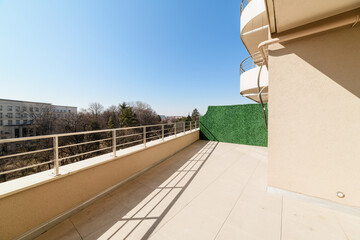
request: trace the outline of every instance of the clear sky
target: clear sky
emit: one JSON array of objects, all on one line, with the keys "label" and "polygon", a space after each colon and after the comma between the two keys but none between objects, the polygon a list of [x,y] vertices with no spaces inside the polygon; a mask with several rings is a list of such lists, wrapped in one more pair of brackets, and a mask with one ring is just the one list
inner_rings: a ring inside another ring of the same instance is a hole
[{"label": "clear sky", "polygon": [[26,0],[8,1],[0,0],[0,71],[1,93],[0,98],[46,102],[62,105],[72,105],[81,108],[86,108],[90,102],[101,102],[105,107],[125,101],[144,101],[151,105],[160,115],[186,115],[196,107],[204,115],[208,105],[225,105],[253,103],[239,94],[239,64],[248,54],[239,37],[239,12],[240,0],[48,0]]}]

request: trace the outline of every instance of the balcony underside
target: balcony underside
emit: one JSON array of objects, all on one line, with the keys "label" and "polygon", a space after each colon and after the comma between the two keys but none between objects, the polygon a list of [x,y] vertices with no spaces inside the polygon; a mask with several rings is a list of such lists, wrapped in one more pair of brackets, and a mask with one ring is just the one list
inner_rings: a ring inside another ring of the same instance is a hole
[{"label": "balcony underside", "polygon": [[268,39],[268,20],[264,0],[252,0],[244,9],[241,15],[240,21],[241,27],[240,26],[241,39],[250,54],[251,55],[259,51],[257,46],[262,42]]},{"label": "balcony underside", "polygon": [[360,217],[324,208],[316,204],[302,201],[289,197],[267,193],[267,184],[266,180],[267,168],[267,148],[215,142],[198,141],[187,148],[141,176],[122,186],[90,206],[41,235],[38,239],[148,239],[293,239],[360,239]]},{"label": "balcony underside", "polygon": [[[258,83],[258,79],[260,68],[258,66],[254,68],[246,71],[241,74],[240,79],[240,93],[241,95],[259,103],[260,102],[259,93]],[[267,67],[263,67],[261,71],[260,80],[259,85],[260,83],[260,90],[262,94],[262,99],[264,103],[268,102],[268,72],[266,68]]]}]

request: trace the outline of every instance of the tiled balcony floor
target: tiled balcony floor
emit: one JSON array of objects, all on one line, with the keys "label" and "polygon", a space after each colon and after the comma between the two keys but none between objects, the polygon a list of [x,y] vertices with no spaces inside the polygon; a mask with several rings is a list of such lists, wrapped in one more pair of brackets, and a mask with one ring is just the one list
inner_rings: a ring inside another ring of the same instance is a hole
[{"label": "tiled balcony floor", "polygon": [[124,185],[95,203],[41,235],[38,239],[164,239],[172,240],[177,239],[242,239],[246,240],[285,239],[293,240],[300,239],[360,239],[360,217],[322,207],[318,205],[292,198],[266,192],[267,158],[267,149],[262,147],[256,147],[225,143],[198,141],[143,175]]}]

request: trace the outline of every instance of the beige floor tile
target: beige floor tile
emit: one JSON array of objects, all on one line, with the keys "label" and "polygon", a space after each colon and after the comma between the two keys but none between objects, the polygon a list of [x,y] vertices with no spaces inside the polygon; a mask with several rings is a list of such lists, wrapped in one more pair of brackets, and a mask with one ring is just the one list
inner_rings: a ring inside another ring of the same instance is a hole
[{"label": "beige floor tile", "polygon": [[115,223],[119,220],[127,213],[128,209],[111,196],[107,196],[102,199],[91,205],[70,218],[71,220],[82,237],[85,237],[93,232],[99,228],[103,226]]},{"label": "beige floor tile", "polygon": [[251,201],[245,202],[238,201],[238,202],[227,219],[218,235],[217,239],[229,239],[232,235],[232,239],[253,239],[260,240],[265,239],[269,240],[276,239],[280,239],[281,225],[281,199],[278,203],[270,205],[266,208],[253,203]]},{"label": "beige floor tile", "polygon": [[167,238],[175,240],[180,239],[198,239],[196,240],[205,239],[213,239],[217,231],[220,227],[222,223],[221,219],[214,218],[205,212],[195,208],[191,207],[187,207],[158,231],[153,234],[155,240],[157,235],[168,237]]},{"label": "beige floor tile", "polygon": [[80,240],[82,239],[74,227],[70,220],[66,220],[39,236],[36,240],[56,240],[60,239],[67,240]]},{"label": "beige floor tile", "polygon": [[283,197],[283,208],[282,231],[282,240],[289,240],[305,239],[310,240],[343,240],[347,239],[333,211],[327,208],[323,208],[318,205],[293,199],[288,197]]},{"label": "beige floor tile", "polygon": [[360,238],[360,216],[357,216],[349,214],[338,212],[335,213],[340,225],[342,228],[345,234],[349,240],[359,240]]},{"label": "beige floor tile", "polygon": [[136,206],[152,193],[155,189],[147,186],[135,180],[134,180],[129,183],[128,183],[112,192],[110,195],[111,196],[119,202],[124,205],[128,208],[131,209]]},{"label": "beige floor tile", "polygon": [[267,148],[234,144],[199,141],[165,161],[146,173],[116,189],[106,197],[98,201],[72,217],[41,235],[39,239],[80,239],[80,234],[83,239],[139,239],[144,238],[168,240],[185,239],[235,239],[254,240],[273,239],[292,240],[303,239],[310,240],[314,239],[339,240],[346,239],[355,240],[360,239],[360,217],[347,214],[324,208],[318,205],[275,194],[267,193]]}]

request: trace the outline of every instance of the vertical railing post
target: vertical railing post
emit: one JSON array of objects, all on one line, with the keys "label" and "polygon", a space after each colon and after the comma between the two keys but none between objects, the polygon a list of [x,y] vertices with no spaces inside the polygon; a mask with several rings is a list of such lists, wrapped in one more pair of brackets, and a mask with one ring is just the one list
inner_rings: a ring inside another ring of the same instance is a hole
[{"label": "vertical railing post", "polygon": [[113,138],[113,157],[116,157],[116,130],[113,130],[113,134],[112,132]]},{"label": "vertical railing post", "polygon": [[196,124],[197,122],[195,119],[195,130],[197,128]]},{"label": "vertical railing post", "polygon": [[55,176],[58,176],[59,174],[59,158],[58,141],[58,136],[56,136],[53,138],[54,154],[54,172]]},{"label": "vertical railing post", "polygon": [[143,129],[143,137],[144,147],[146,147],[146,126],[144,126]]},{"label": "vertical railing post", "polygon": [[186,122],[184,120],[183,125],[183,131],[185,135]]},{"label": "vertical railing post", "polygon": [[177,123],[175,121],[174,126],[174,134],[176,138],[177,132],[176,127]]},{"label": "vertical railing post", "polygon": [[190,133],[192,130],[192,121],[190,121]]},{"label": "vertical railing post", "polygon": [[162,140],[164,143],[164,123],[162,126]]}]

